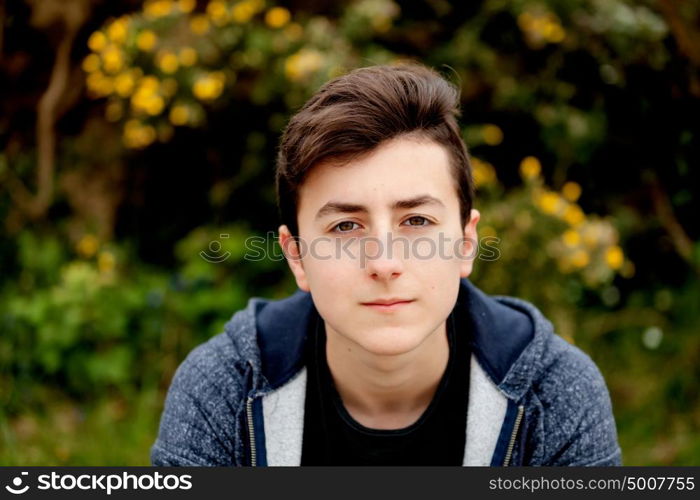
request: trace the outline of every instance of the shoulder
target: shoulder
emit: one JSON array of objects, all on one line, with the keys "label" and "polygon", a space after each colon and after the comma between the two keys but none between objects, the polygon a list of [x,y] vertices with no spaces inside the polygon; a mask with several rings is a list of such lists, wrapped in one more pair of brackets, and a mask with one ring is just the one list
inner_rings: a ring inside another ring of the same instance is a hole
[{"label": "shoulder", "polygon": [[249,301],[247,307],[235,313],[225,325],[223,332],[194,348],[177,369],[172,384],[179,388],[197,395],[208,394],[217,394],[223,397],[238,393],[246,373],[259,366],[260,358],[256,337],[255,312],[262,300],[254,298]]},{"label": "shoulder", "polygon": [[193,349],[177,369],[168,391],[160,423],[158,437],[151,451],[151,459],[154,465],[230,465],[235,462],[238,449],[237,423],[247,393],[248,379],[254,363],[254,334],[246,325],[246,316],[241,310],[227,324],[224,331]]},{"label": "shoulder", "polygon": [[545,443],[544,456],[549,465],[613,465],[619,463],[620,454],[611,402],[604,378],[593,360],[579,348],[569,343],[554,333],[550,333],[545,340],[542,353],[542,370],[533,382],[533,391],[542,406],[542,420]]},{"label": "shoulder", "polygon": [[495,297],[501,304],[517,309],[528,317],[533,326],[532,338],[511,367],[508,374],[499,387],[514,400],[524,401],[531,434],[530,448],[528,453],[538,465],[614,465],[620,463],[620,452],[610,398],[603,376],[593,360],[579,348],[566,341],[554,332],[553,324],[532,304],[521,299],[510,297]]},{"label": "shoulder", "polygon": [[[542,355],[542,370],[533,384],[533,389],[543,403],[551,404],[553,409],[562,404],[568,405],[604,406],[608,396],[607,389],[602,374],[591,358],[579,348],[569,343],[554,333],[550,333],[544,344]],[[565,417],[566,413],[562,413],[561,418]]]},{"label": "shoulder", "polygon": [[[550,416],[563,419],[576,413],[573,407],[597,407],[604,408],[609,400],[606,386],[602,374],[591,358],[578,347],[568,342],[554,332],[554,327],[538,308],[524,300],[512,297],[499,296],[494,298],[502,305],[521,312],[521,324],[526,317],[532,325],[532,334],[526,345],[519,354],[518,359],[514,362],[501,386],[512,398],[518,399],[528,390],[535,394],[543,404],[548,406]],[[509,326],[508,331],[515,329]]]},{"label": "shoulder", "polygon": [[226,399],[239,392],[242,385],[246,369],[246,360],[240,349],[232,339],[229,332],[224,332],[219,334],[193,349],[177,369],[173,378],[170,391],[176,390],[186,392],[191,396],[201,399],[208,396]]}]

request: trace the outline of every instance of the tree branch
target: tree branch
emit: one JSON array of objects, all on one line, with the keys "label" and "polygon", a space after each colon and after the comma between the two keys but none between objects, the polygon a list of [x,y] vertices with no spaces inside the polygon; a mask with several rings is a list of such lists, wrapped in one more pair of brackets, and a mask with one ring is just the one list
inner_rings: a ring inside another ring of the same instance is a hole
[{"label": "tree branch", "polygon": [[695,66],[700,66],[700,35],[687,24],[679,10],[682,3],[680,0],[659,0],[659,6],[665,19],[678,43],[680,49],[692,62]]},{"label": "tree branch", "polygon": [[671,202],[667,194],[656,177],[657,176],[653,176],[650,182],[650,188],[652,200],[655,212],[661,224],[670,236],[672,244],[679,255],[694,269],[696,273],[700,274],[700,269],[694,260],[693,255],[694,242],[687,234],[675,215]]},{"label": "tree branch", "polygon": [[32,194],[19,177],[7,168],[5,174],[11,189],[10,194],[18,208],[31,219],[39,219],[45,215],[53,200],[55,170],[56,140],[55,124],[58,117],[58,111],[62,98],[65,94],[71,70],[71,50],[78,31],[85,21],[88,13],[88,2],[84,0],[75,0],[65,3],[50,2],[34,3],[33,6],[36,23],[41,27],[48,27],[55,21],[62,22],[65,31],[59,42],[48,86],[38,102],[36,133],[38,162],[36,176],[36,194]]}]

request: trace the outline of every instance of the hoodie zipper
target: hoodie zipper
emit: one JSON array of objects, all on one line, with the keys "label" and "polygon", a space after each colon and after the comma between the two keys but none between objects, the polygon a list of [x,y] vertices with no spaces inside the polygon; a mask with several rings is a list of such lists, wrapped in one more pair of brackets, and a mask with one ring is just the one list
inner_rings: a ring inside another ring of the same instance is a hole
[{"label": "hoodie zipper", "polygon": [[513,429],[506,452],[503,464],[504,467],[508,466],[512,457],[512,454],[515,444],[516,437],[518,433],[522,419],[524,411],[524,406],[518,406],[517,414],[515,420]]},{"label": "hoodie zipper", "polygon": [[255,434],[253,418],[252,412],[252,408],[253,398],[249,397],[246,403],[246,414],[248,427],[248,431],[250,443],[251,461],[251,466],[254,467],[257,465],[257,457],[255,439]]}]

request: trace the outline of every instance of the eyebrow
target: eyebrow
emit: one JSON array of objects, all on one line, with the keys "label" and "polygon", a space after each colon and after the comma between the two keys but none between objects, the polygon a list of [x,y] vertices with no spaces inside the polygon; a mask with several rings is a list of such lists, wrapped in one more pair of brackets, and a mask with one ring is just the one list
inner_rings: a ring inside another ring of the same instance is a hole
[{"label": "eyebrow", "polygon": [[[329,201],[322,207],[318,211],[315,218],[317,220],[321,218],[332,214],[349,213],[367,213],[370,211],[363,205],[343,202]],[[391,206],[391,210],[404,209],[410,209],[425,205],[438,205],[444,207],[444,203],[435,197],[428,195],[420,195],[415,197],[407,199],[395,201]]]}]

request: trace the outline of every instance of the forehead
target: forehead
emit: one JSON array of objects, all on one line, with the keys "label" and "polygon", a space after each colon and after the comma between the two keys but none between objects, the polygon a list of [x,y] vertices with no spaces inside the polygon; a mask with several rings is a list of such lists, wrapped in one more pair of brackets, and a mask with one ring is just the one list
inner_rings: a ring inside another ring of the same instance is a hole
[{"label": "forehead", "polygon": [[314,212],[330,200],[360,203],[371,208],[383,207],[393,201],[426,194],[439,199],[448,207],[453,204],[458,207],[458,198],[450,166],[450,159],[445,147],[432,141],[410,138],[398,138],[383,144],[369,154],[358,159],[341,165],[326,163],[314,167],[309,174],[299,190],[298,215],[302,216]]}]

